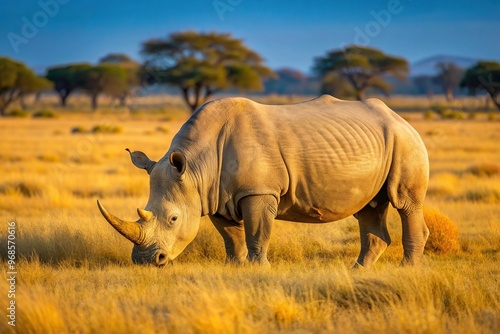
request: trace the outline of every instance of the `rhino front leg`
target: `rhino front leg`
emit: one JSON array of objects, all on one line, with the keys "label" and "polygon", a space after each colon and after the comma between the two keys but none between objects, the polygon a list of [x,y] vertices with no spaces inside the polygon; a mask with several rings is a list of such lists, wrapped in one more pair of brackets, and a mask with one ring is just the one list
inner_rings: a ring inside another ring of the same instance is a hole
[{"label": "rhino front leg", "polygon": [[245,262],[247,257],[248,251],[246,246],[245,237],[245,232],[242,224],[234,221],[228,220],[221,216],[217,215],[210,216],[210,218],[216,228],[223,238],[225,246],[226,252],[226,263],[232,263],[241,264]]},{"label": "rhino front leg", "polygon": [[248,260],[251,262],[269,266],[269,262],[267,258],[267,252],[269,244],[272,226],[272,224],[277,214],[277,201],[275,197],[270,195],[260,195],[258,196],[250,196],[243,198],[240,202],[240,206],[244,223],[245,232],[248,251]]},{"label": "rhino front leg", "polygon": [[379,203],[374,209],[369,205],[368,205],[355,215],[359,223],[361,247],[360,254],[354,267],[369,267],[375,263],[391,242],[391,241],[386,224],[386,220],[388,209],[388,202]]}]

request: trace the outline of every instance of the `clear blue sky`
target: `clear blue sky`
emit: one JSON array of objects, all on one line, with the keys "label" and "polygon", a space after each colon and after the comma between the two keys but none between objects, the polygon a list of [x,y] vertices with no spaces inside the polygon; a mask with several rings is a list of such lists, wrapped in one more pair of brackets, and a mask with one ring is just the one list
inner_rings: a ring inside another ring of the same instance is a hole
[{"label": "clear blue sky", "polygon": [[[290,67],[309,72],[314,57],[322,55],[327,51],[357,42],[381,49],[387,53],[405,57],[411,62],[433,55],[441,54],[500,60],[500,44],[497,39],[500,28],[500,0],[447,0],[441,1],[407,0],[297,1],[215,0],[98,0],[15,0],[0,3],[0,54],[19,60],[38,70],[51,65],[74,62],[95,62],[101,57],[110,52],[126,53],[140,61],[140,44],[149,38],[165,36],[171,32],[192,29],[200,31],[230,32],[262,55],[272,68]],[[53,5],[48,7],[53,17],[43,13],[41,3],[55,3],[59,4],[56,11]],[[37,33],[25,28],[23,32],[24,21],[36,25]],[[378,23],[374,13],[382,13]],[[23,37],[22,43],[13,36]]]}]

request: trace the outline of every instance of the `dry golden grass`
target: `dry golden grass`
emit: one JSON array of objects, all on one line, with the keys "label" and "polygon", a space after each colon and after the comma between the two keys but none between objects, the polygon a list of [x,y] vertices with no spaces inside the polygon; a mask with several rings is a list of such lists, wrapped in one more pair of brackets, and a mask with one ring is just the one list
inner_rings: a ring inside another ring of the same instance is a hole
[{"label": "dry golden grass", "polygon": [[[158,159],[168,150],[171,139],[187,117],[173,98],[156,97],[149,101],[138,97],[131,111],[107,105],[98,112],[69,112],[82,107],[72,101],[68,111],[57,109],[55,99],[42,100],[38,109],[55,108],[60,116],[56,119],[10,118],[1,120],[0,164],[0,266],[6,276],[6,222],[17,221],[17,328],[7,326],[4,311],[0,323],[0,333],[278,333],[329,332],[350,333],[496,333],[500,327],[500,297],[499,276],[500,236],[499,173],[484,176],[484,166],[500,165],[500,123],[487,120],[486,115],[479,115],[473,120],[425,120],[422,112],[404,115],[421,134],[428,148],[431,165],[430,186],[426,205],[434,207],[451,219],[458,229],[460,247],[453,252],[427,252],[423,268],[398,267],[402,254],[400,221],[395,210],[390,209],[388,223],[393,241],[372,271],[354,271],[350,269],[359,251],[358,228],[354,218],[324,225],[308,225],[277,221],[274,228],[270,252],[271,270],[250,266],[234,267],[223,265],[224,253],[222,239],[208,220],[203,218],[199,235],[172,266],[160,269],[132,265],[130,258],[132,245],[115,232],[100,215],[94,202],[98,198],[104,199],[108,209],[123,218],[135,219],[135,207],[144,207],[148,196],[148,176],[131,164],[125,148],[144,150],[151,158]],[[91,129],[99,125],[120,127],[120,133],[91,133]],[[6,310],[7,280],[0,281],[1,307]],[[435,213],[436,227],[443,228],[444,218]],[[412,102],[391,99],[391,103],[408,107]],[[446,232],[437,247],[444,247],[442,240],[454,239]],[[84,130],[72,134],[77,126]]]}]

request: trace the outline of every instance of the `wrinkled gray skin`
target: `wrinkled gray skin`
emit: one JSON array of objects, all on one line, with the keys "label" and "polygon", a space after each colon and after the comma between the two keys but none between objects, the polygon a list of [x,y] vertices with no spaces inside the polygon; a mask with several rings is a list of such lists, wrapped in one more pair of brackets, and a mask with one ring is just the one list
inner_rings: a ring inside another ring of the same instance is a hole
[{"label": "wrinkled gray skin", "polygon": [[276,106],[263,105],[244,98],[228,98],[210,102],[199,108],[177,133],[166,155],[156,163],[150,160],[141,152],[132,152],[132,159],[135,165],[150,171],[150,196],[145,210],[140,210],[141,219],[137,222],[142,232],[141,237],[134,247],[132,256],[135,263],[151,263],[161,266],[178,256],[197,234],[201,216],[208,215],[224,239],[226,251],[226,262],[242,263],[248,261],[268,266],[267,253],[274,218],[296,222],[319,223],[333,222],[354,214],[359,223],[361,250],[355,266],[369,267],[375,262],[391,242],[386,226],[386,219],[389,202],[398,210],[402,223],[404,254],[403,263],[418,264],[422,259],[424,247],[429,233],[424,221],[422,208],[428,183],[428,156],[420,136],[408,123],[377,99],[370,99],[360,102],[342,101],[327,95],[304,103]]}]

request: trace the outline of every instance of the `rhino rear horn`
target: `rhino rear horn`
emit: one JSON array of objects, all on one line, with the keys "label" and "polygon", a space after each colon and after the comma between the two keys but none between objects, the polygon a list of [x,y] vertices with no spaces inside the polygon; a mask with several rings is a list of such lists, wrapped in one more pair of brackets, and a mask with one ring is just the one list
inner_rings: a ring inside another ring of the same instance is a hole
[{"label": "rhino rear horn", "polygon": [[132,162],[136,167],[146,170],[148,174],[150,174],[154,167],[157,161],[153,161],[148,158],[146,154],[140,151],[135,151],[131,152],[129,148],[125,148],[130,154]]}]

